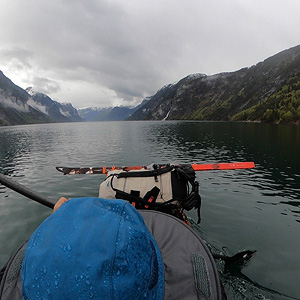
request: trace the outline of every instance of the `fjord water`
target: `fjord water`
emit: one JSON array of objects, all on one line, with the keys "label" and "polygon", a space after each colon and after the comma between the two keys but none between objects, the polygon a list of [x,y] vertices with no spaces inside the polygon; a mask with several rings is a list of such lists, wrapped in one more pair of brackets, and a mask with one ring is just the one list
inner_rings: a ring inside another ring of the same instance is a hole
[{"label": "fjord water", "polygon": [[[202,198],[201,223],[196,229],[213,251],[229,255],[248,249],[258,251],[253,259],[244,267],[228,267],[218,261],[218,267],[229,299],[300,299],[299,273],[300,269],[300,127],[293,125],[279,125],[244,123],[202,122],[97,122],[93,123],[71,123],[0,127],[0,172],[9,176],[35,191],[47,196],[55,201],[60,197],[97,196],[99,183],[104,179],[104,175],[80,175],[64,176],[55,170],[55,166],[76,166],[147,165],[151,163],[205,163],[247,161],[254,161],[257,168],[250,170],[208,171],[197,173]],[[10,256],[30,235],[41,222],[50,214],[51,210],[20,195],[0,185],[0,265],[3,265]],[[189,212],[189,216],[196,221],[196,212]]]}]

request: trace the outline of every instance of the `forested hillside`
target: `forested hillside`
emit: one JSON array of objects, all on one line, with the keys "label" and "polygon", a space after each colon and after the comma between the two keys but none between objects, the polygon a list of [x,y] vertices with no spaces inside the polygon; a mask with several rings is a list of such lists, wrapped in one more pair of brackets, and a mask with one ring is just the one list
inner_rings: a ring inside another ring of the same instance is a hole
[{"label": "forested hillside", "polygon": [[173,84],[170,84],[164,87],[151,97],[149,101],[132,115],[128,120],[197,120],[252,121],[275,122],[296,123],[300,122],[300,101],[299,96],[300,74],[300,46],[283,51],[249,68],[244,68],[235,72],[223,73],[210,76],[203,74],[196,74],[190,75]]}]

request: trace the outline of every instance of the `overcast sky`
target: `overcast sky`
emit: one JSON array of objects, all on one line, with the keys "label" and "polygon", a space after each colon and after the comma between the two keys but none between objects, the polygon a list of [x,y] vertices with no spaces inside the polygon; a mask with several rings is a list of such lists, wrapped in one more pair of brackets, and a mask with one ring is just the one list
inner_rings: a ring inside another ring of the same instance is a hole
[{"label": "overcast sky", "polygon": [[23,88],[30,86],[36,91],[48,94],[52,99],[62,102],[70,102],[77,108],[93,106],[101,107],[138,104],[147,96],[152,95],[164,85],[175,82],[192,73],[203,73],[210,75],[222,72],[233,71],[253,65],[281,51],[300,44],[300,0],[0,0],[0,70],[15,83]]}]

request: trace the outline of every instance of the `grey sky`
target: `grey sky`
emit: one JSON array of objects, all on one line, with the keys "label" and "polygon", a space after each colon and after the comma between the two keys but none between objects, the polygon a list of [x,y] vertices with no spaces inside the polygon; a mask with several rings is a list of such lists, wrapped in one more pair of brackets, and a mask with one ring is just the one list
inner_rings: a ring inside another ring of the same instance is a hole
[{"label": "grey sky", "polygon": [[257,63],[283,50],[300,44],[300,0],[126,0],[25,0],[0,0],[0,70],[14,82],[23,88],[31,86],[37,91],[45,93],[55,100],[62,102],[70,102],[77,108],[92,106],[137,105],[144,97],[152,95],[165,84],[175,82],[189,74],[196,73],[214,74],[227,71],[234,71]]}]

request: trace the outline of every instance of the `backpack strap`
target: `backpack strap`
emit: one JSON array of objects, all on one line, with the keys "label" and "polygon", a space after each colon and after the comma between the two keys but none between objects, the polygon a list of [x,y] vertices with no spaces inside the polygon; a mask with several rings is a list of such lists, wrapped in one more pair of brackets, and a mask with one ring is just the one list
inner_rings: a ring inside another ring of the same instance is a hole
[{"label": "backpack strap", "polygon": [[0,300],[23,300],[22,292],[21,269],[27,243],[27,240],[16,252],[9,260],[3,269],[1,270],[2,276],[0,287]]},{"label": "backpack strap", "polygon": [[174,167],[172,166],[168,166],[160,168],[157,168],[155,164],[153,170],[141,171],[125,172],[121,172],[115,175],[119,178],[138,177],[155,177],[162,174],[172,171]]},{"label": "backpack strap", "polygon": [[165,284],[164,299],[199,300],[217,300],[226,299],[226,295],[222,295],[222,288],[217,268],[214,260],[208,248],[198,234],[188,226],[173,216],[160,212],[148,210],[139,210],[140,213],[144,219],[146,225],[158,244],[164,262],[165,278]]},{"label": "backpack strap", "polygon": [[177,176],[182,177],[190,184],[192,188],[190,192],[183,198],[179,198],[178,200],[181,205],[183,209],[188,210],[188,211],[194,208],[197,209],[198,219],[197,224],[199,224],[201,220],[200,214],[201,204],[201,197],[199,193],[199,183],[196,179],[196,175],[191,165],[184,165],[176,167],[175,166],[176,173],[177,171]]}]

